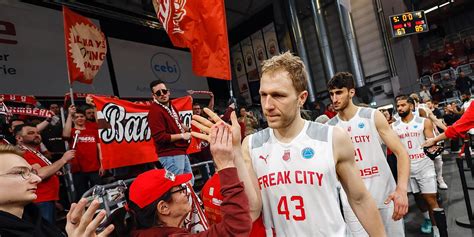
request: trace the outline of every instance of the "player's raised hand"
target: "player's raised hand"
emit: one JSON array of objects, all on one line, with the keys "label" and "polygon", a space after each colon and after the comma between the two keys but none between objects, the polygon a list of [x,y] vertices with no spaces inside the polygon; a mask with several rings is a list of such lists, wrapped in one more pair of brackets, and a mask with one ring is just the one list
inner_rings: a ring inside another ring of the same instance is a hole
[{"label": "player's raised hand", "polygon": [[[206,141],[210,142],[209,136],[211,127],[215,124],[220,122],[224,123],[222,119],[215,113],[207,108],[204,108],[204,112],[208,115],[210,120],[198,115],[193,115],[193,119],[192,124],[202,131],[201,133],[195,132],[190,132],[193,136]],[[231,120],[232,124],[231,128],[232,132],[232,140],[234,146],[240,146],[241,137],[240,130],[240,126],[237,120],[237,117],[234,110],[231,115]]]}]

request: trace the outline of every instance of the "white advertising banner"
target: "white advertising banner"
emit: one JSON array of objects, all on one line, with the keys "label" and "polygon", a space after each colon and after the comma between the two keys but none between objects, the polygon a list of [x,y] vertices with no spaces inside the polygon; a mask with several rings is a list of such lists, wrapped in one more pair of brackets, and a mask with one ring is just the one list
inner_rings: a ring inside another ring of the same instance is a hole
[{"label": "white advertising banner", "polygon": [[[0,93],[42,96],[62,96],[69,91],[69,85],[67,72],[64,35],[63,17],[61,11],[50,9],[16,1],[0,1]],[[92,85],[74,83],[74,92],[87,92],[101,94],[113,94],[107,61],[104,63],[96,76]],[[99,21],[92,21],[99,26]]]},{"label": "white advertising banner", "polygon": [[187,95],[187,90],[209,90],[206,78],[194,75],[192,71],[191,56],[189,52],[123,40],[109,37],[108,40],[119,92],[121,97],[151,97],[151,93],[149,87],[149,83],[155,80],[159,79],[165,82],[171,93],[171,98],[181,97]]},{"label": "white advertising banner", "polygon": [[266,53],[265,46],[263,38],[262,32],[263,31],[259,30],[258,31],[251,35],[251,37],[253,48],[255,52],[256,60],[256,65],[258,69],[260,76],[261,74],[261,63],[268,58]]},{"label": "white advertising banner", "polygon": [[278,52],[280,51],[278,43],[274,26],[274,23],[272,23],[263,28],[263,29],[265,44],[267,52],[268,57],[270,58],[280,53]]},{"label": "white advertising banner", "polygon": [[240,47],[239,44],[237,44],[231,48],[232,66],[234,70],[237,77],[240,77],[246,74],[245,69],[245,65],[244,67],[242,52]]},{"label": "white advertising banner", "polygon": [[250,37],[247,38],[241,41],[242,50],[245,64],[246,72],[248,73],[254,70],[256,70],[256,66],[254,54],[252,46],[252,41],[251,43]]}]

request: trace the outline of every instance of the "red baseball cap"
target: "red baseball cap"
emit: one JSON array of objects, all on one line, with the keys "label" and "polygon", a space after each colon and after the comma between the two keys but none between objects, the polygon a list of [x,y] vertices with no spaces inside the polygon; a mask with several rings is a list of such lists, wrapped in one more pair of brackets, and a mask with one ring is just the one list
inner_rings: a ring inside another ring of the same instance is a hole
[{"label": "red baseball cap", "polygon": [[137,176],[137,177],[133,182],[130,187],[129,194],[129,199],[139,207],[143,208],[150,204],[159,198],[163,195],[173,187],[188,182],[192,177],[191,173],[176,175],[171,172],[164,169],[155,169],[143,173]]}]

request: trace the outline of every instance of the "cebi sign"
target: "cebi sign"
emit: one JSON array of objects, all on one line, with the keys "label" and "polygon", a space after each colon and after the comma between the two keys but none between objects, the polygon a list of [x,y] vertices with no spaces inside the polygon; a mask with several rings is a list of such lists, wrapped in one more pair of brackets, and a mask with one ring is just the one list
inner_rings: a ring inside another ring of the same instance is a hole
[{"label": "cebi sign", "polygon": [[172,84],[176,82],[180,79],[181,75],[181,69],[179,63],[171,55],[164,53],[160,52],[153,55],[151,59],[151,69],[156,77],[156,78],[161,80],[167,83]]}]

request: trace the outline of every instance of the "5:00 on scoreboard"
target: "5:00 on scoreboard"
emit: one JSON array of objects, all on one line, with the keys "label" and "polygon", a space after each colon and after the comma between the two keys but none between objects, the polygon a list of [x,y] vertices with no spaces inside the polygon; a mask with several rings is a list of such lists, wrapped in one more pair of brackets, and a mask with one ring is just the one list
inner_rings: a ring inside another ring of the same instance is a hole
[{"label": "5:00 on scoreboard", "polygon": [[419,33],[426,32],[429,30],[428,25],[424,11],[418,11],[414,12],[408,12],[396,15],[390,16],[391,31],[393,37],[399,37]]}]

